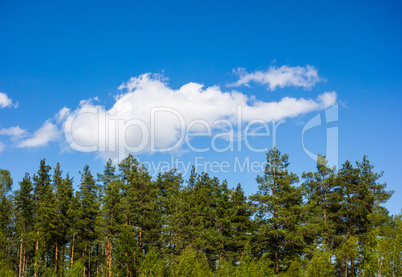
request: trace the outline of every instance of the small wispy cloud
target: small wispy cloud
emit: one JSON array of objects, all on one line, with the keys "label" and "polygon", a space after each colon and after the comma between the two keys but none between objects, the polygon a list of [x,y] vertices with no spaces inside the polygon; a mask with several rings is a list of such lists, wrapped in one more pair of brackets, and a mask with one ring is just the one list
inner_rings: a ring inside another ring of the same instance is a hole
[{"label": "small wispy cloud", "polygon": [[[51,142],[57,141],[61,138],[61,133],[59,129],[69,114],[71,109],[64,107],[51,118],[45,121],[42,126],[33,133],[28,132],[27,130],[22,128],[18,126],[12,126],[14,127],[0,129],[0,135],[8,136],[13,143],[10,144],[10,147],[24,148],[34,148],[48,145]],[[4,149],[4,143],[3,146]]]},{"label": "small wispy cloud", "polygon": [[33,147],[37,147],[46,145],[50,142],[55,141],[59,138],[60,134],[58,127],[49,120],[47,120],[42,126],[41,128],[40,128],[36,131],[34,133],[30,138],[20,141],[17,146],[19,148]]},{"label": "small wispy cloud", "polygon": [[0,92],[0,108],[11,107],[17,108],[18,106],[18,101],[17,103],[13,103],[12,99],[8,97],[8,95],[6,93]]},{"label": "small wispy cloud", "polygon": [[236,82],[226,85],[229,87],[236,87],[244,85],[249,86],[252,82],[263,85],[266,85],[268,90],[274,91],[277,88],[291,87],[292,86],[297,87],[301,87],[308,90],[312,88],[315,84],[323,79],[319,77],[316,69],[312,66],[308,65],[304,67],[297,66],[295,67],[285,65],[280,67],[273,66],[269,67],[266,71],[256,71],[249,73],[243,68],[234,69],[233,72],[240,78]]},{"label": "small wispy cloud", "polygon": [[28,132],[24,129],[20,128],[19,126],[17,126],[13,127],[0,129],[0,135],[5,135],[10,136],[12,140],[17,140],[24,137],[28,135]]},{"label": "small wispy cloud", "polygon": [[55,115],[55,119],[58,124],[62,123],[66,118],[69,114],[70,113],[70,109],[66,107],[64,107]]}]

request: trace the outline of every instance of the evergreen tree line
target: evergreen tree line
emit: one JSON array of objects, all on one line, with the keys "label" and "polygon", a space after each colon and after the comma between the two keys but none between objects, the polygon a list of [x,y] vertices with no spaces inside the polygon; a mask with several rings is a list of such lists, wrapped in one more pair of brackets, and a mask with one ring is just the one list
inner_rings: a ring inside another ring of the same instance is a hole
[{"label": "evergreen tree line", "polygon": [[83,169],[77,191],[73,186],[73,179],[68,174],[64,175],[58,163],[53,170],[43,159],[37,172],[31,176],[28,172],[19,183],[19,189],[13,192],[10,171],[0,169],[0,276],[243,276],[402,276],[402,216],[390,216],[383,205],[393,194],[379,180],[383,173],[376,173],[366,156],[354,165],[347,160],[338,171],[328,166],[325,156],[318,156],[316,171],[302,174],[301,178],[288,170],[289,163],[288,156],[274,148],[267,153],[267,164],[263,175],[257,177],[258,191],[249,197],[245,195],[240,184],[230,189],[227,183],[205,173],[196,173],[194,166],[187,181],[176,170],[160,173],[154,181],[146,169],[131,154],[115,167],[109,160],[103,172],[94,176],[86,165]]}]

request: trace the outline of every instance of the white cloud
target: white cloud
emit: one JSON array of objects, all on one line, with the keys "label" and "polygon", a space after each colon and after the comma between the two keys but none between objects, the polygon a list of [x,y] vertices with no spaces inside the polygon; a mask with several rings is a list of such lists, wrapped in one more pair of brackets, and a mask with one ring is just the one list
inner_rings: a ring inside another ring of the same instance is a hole
[{"label": "white cloud", "polygon": [[[337,96],[335,92],[327,92],[318,96],[316,100],[310,99],[285,97],[277,102],[263,102],[236,91],[225,92],[216,86],[204,88],[203,84],[189,83],[176,90],[169,87],[161,76],[148,74],[143,74],[138,77],[132,78],[119,88],[125,92],[115,98],[116,102],[111,109],[106,110],[101,106],[93,104],[92,101],[81,101],[81,105],[68,116],[64,124],[64,130],[67,142],[71,146],[77,150],[81,147],[89,152],[96,151],[102,156],[108,157],[114,155],[123,144],[132,148],[140,145],[145,141],[142,151],[149,151],[153,140],[156,149],[165,148],[173,145],[181,139],[183,129],[200,120],[211,126],[213,132],[222,131],[222,124],[218,124],[216,120],[227,120],[231,123],[236,123],[239,107],[241,111],[241,117],[243,124],[258,119],[266,121],[278,120],[291,117],[295,117],[309,112],[323,110],[335,104]],[[191,131],[203,132],[206,128],[201,124],[194,124]],[[152,112],[157,108],[165,110],[154,113],[154,118],[152,122]],[[280,86],[288,83],[272,83],[272,87]],[[312,72],[304,74],[314,76]],[[311,76],[308,80],[315,79]],[[300,86],[309,86],[300,84]]]},{"label": "white cloud", "polygon": [[302,87],[305,89],[309,89],[313,87],[316,83],[322,80],[318,75],[317,70],[312,66],[308,65],[304,67],[296,66],[298,67],[292,67],[284,65],[278,68],[274,66],[269,67],[266,71],[255,71],[252,73],[247,73],[244,68],[239,68],[233,71],[239,76],[239,80],[234,83],[227,85],[230,87],[236,87],[244,85],[248,87],[251,82],[254,82],[262,85],[266,85],[268,90],[274,91],[277,87],[281,88],[293,86],[298,87]]},{"label": "white cloud", "polygon": [[70,112],[70,109],[66,107],[63,107],[55,116],[57,122],[60,123],[64,121],[66,119]]},{"label": "white cloud", "polygon": [[17,147],[21,148],[32,147],[37,147],[46,145],[50,142],[55,141],[58,139],[60,134],[57,126],[48,120],[42,125],[42,127],[37,130],[30,138],[23,140],[18,143]]},{"label": "white cloud", "polygon": [[0,108],[11,107],[13,107],[14,105],[15,109],[18,105],[18,103],[14,104],[13,105],[12,99],[10,99],[6,93],[0,92]]},{"label": "white cloud", "polygon": [[5,146],[3,142],[0,142],[0,152],[3,152],[5,150]]},{"label": "white cloud", "polygon": [[5,135],[10,136],[12,140],[16,140],[21,138],[27,136],[28,133],[27,132],[25,129],[22,129],[18,126],[14,127],[0,129],[0,135]]}]

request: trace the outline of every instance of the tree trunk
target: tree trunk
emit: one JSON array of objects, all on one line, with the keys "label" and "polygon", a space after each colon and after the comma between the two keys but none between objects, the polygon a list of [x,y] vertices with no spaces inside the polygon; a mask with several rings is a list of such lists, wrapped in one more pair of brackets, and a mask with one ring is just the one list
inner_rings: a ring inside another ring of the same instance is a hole
[{"label": "tree trunk", "polygon": [[83,275],[84,277],[86,272],[85,261],[85,255],[87,246],[85,244],[84,252],[82,254],[82,258],[84,263],[83,270]]},{"label": "tree trunk", "polygon": [[20,252],[19,267],[19,277],[21,277],[22,273],[22,263],[23,257],[22,259],[23,255],[22,253],[23,251],[23,231],[21,231],[20,247]]},{"label": "tree trunk", "polygon": [[109,244],[109,272],[108,276],[111,277],[112,275],[112,262],[113,258],[112,258],[113,253],[112,249],[113,249],[112,241],[110,241]]},{"label": "tree trunk", "polygon": [[125,252],[126,260],[125,264],[126,270],[127,274],[126,272],[127,276],[126,274],[127,277],[129,276],[129,268],[127,262],[127,252]]},{"label": "tree trunk", "polygon": [[71,259],[71,266],[70,270],[72,270],[73,266],[74,256],[74,246],[75,238],[75,234],[73,234],[72,248]]},{"label": "tree trunk", "polygon": [[278,253],[278,248],[276,248],[275,251],[275,262],[276,274],[279,274],[279,268]]},{"label": "tree trunk", "polygon": [[90,245],[89,253],[88,258],[88,277],[90,277],[91,273],[91,258],[92,250],[92,246]]},{"label": "tree trunk", "polygon": [[139,245],[141,252],[142,250],[141,240],[142,236],[142,227],[138,228],[140,229],[139,236]]},{"label": "tree trunk", "polygon": [[55,257],[55,272],[57,275],[58,267],[58,254],[59,248],[58,250],[58,245],[56,242]]},{"label": "tree trunk", "polygon": [[65,254],[65,244],[62,248],[61,246],[61,254],[62,260],[62,264],[59,270],[60,272],[61,270],[61,274],[59,275],[64,276],[66,275],[64,274],[65,266],[64,260]]},{"label": "tree trunk", "polygon": [[26,242],[25,240],[24,247],[23,262],[22,274],[24,274],[26,270]]},{"label": "tree trunk", "polygon": [[[35,251],[35,256],[37,256],[36,255],[39,248],[39,240],[38,242],[39,235],[39,230],[37,230],[37,237]],[[37,277],[36,269],[37,265],[37,257],[36,257],[35,258],[35,268],[34,273],[34,277]]]}]

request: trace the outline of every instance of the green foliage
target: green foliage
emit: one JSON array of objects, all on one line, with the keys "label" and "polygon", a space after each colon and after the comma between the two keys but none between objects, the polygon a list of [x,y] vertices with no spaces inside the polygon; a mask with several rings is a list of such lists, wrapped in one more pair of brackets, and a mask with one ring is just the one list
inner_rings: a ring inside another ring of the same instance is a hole
[{"label": "green foliage", "polygon": [[263,175],[257,177],[258,191],[248,198],[239,184],[234,188],[205,172],[197,173],[194,166],[186,183],[176,170],[160,173],[154,181],[146,168],[130,155],[115,166],[111,160],[107,162],[104,171],[95,180],[87,165],[82,172],[78,188],[74,193],[73,179],[64,173],[57,163],[51,176],[51,167],[42,159],[38,172],[31,177],[28,172],[19,183],[19,189],[12,193],[12,179],[8,170],[0,170],[0,276],[242,276],[402,276],[402,216],[389,216],[383,205],[393,195],[380,180],[383,173],[376,173],[366,156],[354,166],[347,160],[338,171],[328,166],[325,156],[318,156],[316,171],[303,173],[303,183],[298,186],[299,177],[288,171],[289,157],[275,148],[267,152],[267,164]]},{"label": "green foliage", "polygon": [[332,253],[330,252],[319,249],[316,249],[313,256],[308,264],[306,276],[311,277],[320,276],[324,277],[328,277],[333,276],[334,268],[334,266],[332,262]]},{"label": "green foliage", "polygon": [[332,201],[335,191],[336,184],[334,180],[335,178],[335,168],[330,168],[325,156],[318,155],[317,161],[316,172],[303,173],[302,177],[306,180],[302,185],[304,196],[308,199],[303,208],[304,214],[304,219],[306,223],[303,230],[306,242],[316,244],[321,243],[328,244],[331,237],[334,233],[335,225],[331,218],[333,217],[333,213],[331,213]]},{"label": "green foliage", "polygon": [[234,267],[225,257],[221,257],[218,262],[217,265],[216,271],[214,272],[214,276],[221,277],[229,277],[234,276],[235,272],[235,268]]},{"label": "green foliage", "polygon": [[204,253],[198,253],[193,249],[191,247],[187,247],[178,258],[177,263],[173,267],[171,276],[178,277],[197,277],[212,276],[212,273],[210,271],[206,257]]},{"label": "green foliage", "polygon": [[[303,276],[303,270],[301,262],[297,259],[296,259],[293,261],[292,262],[287,270],[285,275],[288,277],[298,277]],[[322,276],[321,274],[318,276]]]},{"label": "green foliage", "polygon": [[7,264],[10,260],[6,253],[10,252],[10,243],[9,239],[12,233],[12,199],[10,193],[13,182],[9,170],[0,170],[0,252],[0,258],[3,263],[4,272],[8,272],[7,269]]},{"label": "green foliage", "polygon": [[267,254],[265,254],[259,258],[252,254],[251,246],[247,243],[245,247],[238,266],[235,271],[235,276],[248,276],[252,277],[265,276],[273,276],[275,271],[273,262],[269,258]]},{"label": "green foliage", "polygon": [[139,276],[142,277],[159,276],[163,276],[164,261],[160,258],[157,252],[153,247],[145,256],[145,257],[141,264],[139,272]]},{"label": "green foliage", "polygon": [[84,261],[80,259],[75,261],[73,266],[68,272],[67,276],[70,277],[79,277],[83,276],[84,268]]},{"label": "green foliage", "polygon": [[250,197],[255,206],[259,227],[257,240],[257,244],[259,252],[268,252],[271,260],[275,261],[275,270],[277,274],[286,269],[294,258],[301,253],[303,245],[303,236],[299,225],[302,220],[302,190],[292,185],[298,181],[298,177],[294,173],[289,173],[287,169],[289,164],[287,155],[281,155],[281,152],[274,148],[267,153],[267,163],[263,177],[258,175],[257,180],[259,184],[259,192]]},{"label": "green foliage", "polygon": [[77,194],[78,206],[77,215],[78,213],[78,220],[76,221],[77,229],[77,251],[84,263],[84,270],[89,274],[91,274],[95,271],[93,266],[94,262],[94,248],[96,245],[96,240],[98,235],[96,231],[96,221],[99,211],[99,207],[100,205],[98,197],[98,188],[87,164],[81,174],[81,182],[79,187],[80,189]]},{"label": "green foliage", "polygon": [[357,259],[359,258],[358,239],[356,236],[350,236],[345,238],[345,240],[336,251],[337,270],[344,276],[352,276],[356,275],[356,271]]}]

